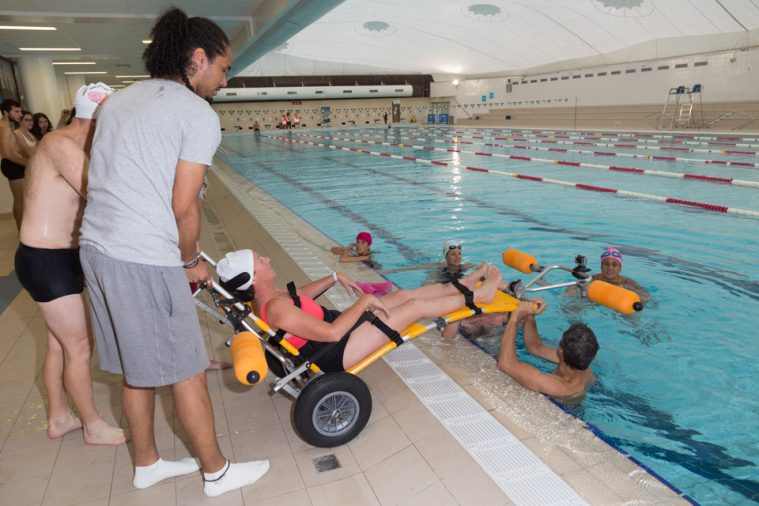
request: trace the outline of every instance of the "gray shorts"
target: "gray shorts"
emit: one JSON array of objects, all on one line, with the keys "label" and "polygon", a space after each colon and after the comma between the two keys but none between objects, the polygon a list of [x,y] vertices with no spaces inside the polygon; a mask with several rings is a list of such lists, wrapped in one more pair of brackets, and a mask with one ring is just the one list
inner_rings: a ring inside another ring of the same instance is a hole
[{"label": "gray shorts", "polygon": [[209,363],[208,357],[188,282],[183,268],[145,265],[117,260],[106,256],[93,246],[81,245],[80,252],[82,267],[86,278],[92,306],[93,325],[101,369],[118,374],[123,373],[127,384],[136,387],[155,387],[173,384],[196,375],[205,370]]}]

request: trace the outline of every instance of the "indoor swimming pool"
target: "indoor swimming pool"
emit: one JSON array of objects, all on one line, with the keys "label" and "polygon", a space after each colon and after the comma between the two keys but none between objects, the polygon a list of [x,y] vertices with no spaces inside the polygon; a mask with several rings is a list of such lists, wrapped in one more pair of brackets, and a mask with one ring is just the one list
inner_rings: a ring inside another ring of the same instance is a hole
[{"label": "indoor swimming pool", "polygon": [[[543,293],[550,306],[537,322],[546,341],[554,346],[570,322],[585,321],[598,335],[601,349],[593,367],[598,380],[582,402],[566,409],[598,429],[605,439],[621,448],[701,504],[739,504],[759,500],[759,443],[755,435],[759,404],[759,377],[754,370],[759,351],[752,342],[759,315],[759,155],[759,139],[734,136],[643,134],[636,137],[628,133],[423,127],[299,131],[227,136],[222,143],[233,168],[341,245],[348,244],[361,229],[373,233],[376,267],[382,271],[443,261],[442,244],[449,240],[461,241],[466,262],[488,261],[501,267],[505,279],[527,278],[500,263],[501,251],[512,246],[535,255],[542,264],[572,264],[575,255],[585,255],[594,273],[599,270],[599,253],[612,244],[624,254],[623,274],[643,285],[654,296],[643,312],[628,317],[557,292]],[[417,287],[435,276],[431,269],[387,273],[386,277],[402,288]],[[492,355],[497,354],[500,334],[477,343]],[[552,368],[538,360],[526,359],[547,372]]]}]

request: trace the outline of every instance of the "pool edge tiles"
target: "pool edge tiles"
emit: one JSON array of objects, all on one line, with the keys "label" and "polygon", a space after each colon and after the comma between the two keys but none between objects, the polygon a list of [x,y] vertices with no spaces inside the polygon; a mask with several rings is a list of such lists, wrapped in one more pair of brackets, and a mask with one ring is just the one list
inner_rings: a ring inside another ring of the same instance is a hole
[{"label": "pool edge tiles", "polygon": [[[494,468],[489,473],[494,482],[518,504],[584,504],[586,500],[591,503],[620,504],[633,500],[673,503],[685,501],[641,468],[626,459],[584,428],[580,433],[588,436],[578,437],[578,429],[582,424],[540,396],[515,386],[512,381],[510,395],[515,393],[528,398],[540,420],[550,419],[552,429],[556,428],[558,419],[562,428],[550,437],[555,441],[581,441],[583,449],[573,458],[566,448],[545,443],[544,424],[539,424],[539,430],[531,430],[521,425],[519,420],[506,420],[508,414],[492,407],[480,408],[485,417],[482,422],[489,428],[486,432],[492,442],[494,434],[503,431],[503,437],[494,438],[507,447],[517,442],[538,463],[539,467],[523,462],[521,474],[502,467],[504,456],[499,449],[486,442],[475,443],[475,449],[466,449],[481,466]],[[215,173],[240,202],[288,252],[291,257],[305,263],[302,269],[308,276],[317,277],[333,272],[326,263],[334,263],[335,257],[327,253],[334,242],[232,169],[222,167]],[[485,394],[475,394],[476,402],[468,394],[478,383],[478,378],[462,380],[455,374],[438,374],[452,383],[457,396],[462,393],[470,399],[466,404],[482,404]],[[465,428],[476,420],[467,419],[467,414],[450,412],[451,420],[443,423],[460,443],[471,443]],[[403,363],[394,363],[396,355],[400,359],[413,351],[417,360],[429,360],[413,346],[398,349],[387,361],[403,380]],[[430,388],[426,379],[416,378],[406,382],[414,393],[432,412],[446,413],[446,409],[425,403],[426,395],[412,383]],[[556,486],[546,490],[546,495],[537,496],[526,481],[534,477],[542,488],[555,481]],[[362,278],[377,274],[357,266],[341,266],[341,270],[359,269]],[[481,360],[495,370],[493,359],[476,350]],[[550,449],[550,454],[535,456],[535,452],[526,449],[534,447]],[[351,302],[345,295],[334,304],[342,306]],[[500,381],[511,382],[495,369]],[[267,225],[266,214],[277,219]],[[449,369],[450,364],[442,364],[443,371]],[[577,496],[572,489],[577,490],[584,498]],[[509,429],[516,430],[520,438],[513,434]],[[613,464],[622,458],[624,464]],[[496,424],[489,426],[488,417]],[[438,335],[429,338],[439,341]],[[430,364],[439,371],[434,362]],[[516,455],[526,455],[520,451]]]}]

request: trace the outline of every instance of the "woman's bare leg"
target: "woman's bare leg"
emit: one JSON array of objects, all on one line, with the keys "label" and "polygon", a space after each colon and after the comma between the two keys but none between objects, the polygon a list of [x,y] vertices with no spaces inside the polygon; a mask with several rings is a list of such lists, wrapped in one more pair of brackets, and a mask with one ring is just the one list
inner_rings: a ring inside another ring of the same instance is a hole
[{"label": "woman's bare leg", "polygon": [[[406,303],[392,309],[389,318],[381,318],[388,326],[400,332],[413,323],[423,318],[434,318],[455,311],[463,306],[463,295],[458,293],[429,299],[410,299]],[[346,346],[343,358],[344,367],[348,368],[361,360],[388,341],[388,337],[371,323],[366,322],[352,333]],[[490,267],[487,279],[479,286],[474,289],[474,301],[480,303],[490,303],[494,297],[498,286],[501,280],[500,271],[495,267]]]},{"label": "woman's bare leg", "polygon": [[[427,299],[459,294],[462,293],[450,283],[443,283],[441,284],[427,285],[410,290],[400,290],[381,297],[382,302],[390,309],[401,305],[412,299]],[[479,279],[486,275],[489,268],[488,262],[483,262],[476,270],[461,279],[460,282],[471,289]]]}]

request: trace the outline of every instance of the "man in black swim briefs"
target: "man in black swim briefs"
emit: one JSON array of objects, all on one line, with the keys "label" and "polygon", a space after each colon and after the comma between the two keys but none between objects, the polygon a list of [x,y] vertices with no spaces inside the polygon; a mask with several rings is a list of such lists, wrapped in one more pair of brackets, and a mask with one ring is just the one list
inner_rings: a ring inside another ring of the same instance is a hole
[{"label": "man in black swim briefs", "polygon": [[[82,429],[86,444],[117,445],[126,443],[127,439],[123,429],[109,426],[103,421],[94,405],[90,373],[91,341],[83,294],[84,278],[79,258],[78,240],[81,217],[86,197],[85,191],[88,157],[84,151],[94,132],[93,112],[113,90],[102,83],[80,87],[76,97],[77,116],[70,125],[47,134],[40,143],[27,168],[24,201],[24,217],[19,234],[20,243],[15,260],[16,276],[38,305],[48,328],[47,347],[43,371],[44,383],[48,398],[48,438],[59,439],[72,430]],[[79,418],[70,412],[65,398],[67,394],[73,399]]]},{"label": "man in black swim briefs", "polygon": [[12,99],[4,99],[0,105],[2,113],[0,124],[0,168],[2,174],[8,179],[13,199],[13,214],[18,228],[20,228],[23,202],[23,185],[25,173],[25,167],[28,160],[21,150],[14,132],[15,125],[19,122],[22,116],[22,109],[20,103]]}]

